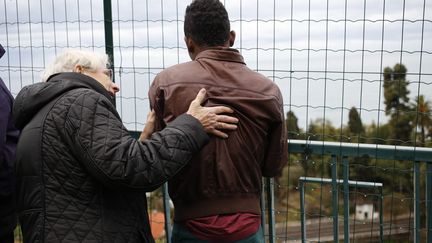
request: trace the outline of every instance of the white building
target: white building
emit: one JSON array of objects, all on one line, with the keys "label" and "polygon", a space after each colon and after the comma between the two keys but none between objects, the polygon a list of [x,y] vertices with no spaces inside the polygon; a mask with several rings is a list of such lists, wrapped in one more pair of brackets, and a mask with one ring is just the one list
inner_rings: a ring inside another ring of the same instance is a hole
[{"label": "white building", "polygon": [[374,208],[373,204],[364,204],[362,205],[356,205],[356,211],[355,218],[359,220],[366,220],[377,219],[379,216],[379,212],[375,211],[374,212]]}]

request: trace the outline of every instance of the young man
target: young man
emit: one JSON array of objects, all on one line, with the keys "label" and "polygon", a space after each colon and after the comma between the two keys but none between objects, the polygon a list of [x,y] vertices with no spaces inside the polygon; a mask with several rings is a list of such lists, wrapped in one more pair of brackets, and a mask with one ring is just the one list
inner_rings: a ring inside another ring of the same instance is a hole
[{"label": "young man", "polygon": [[232,108],[239,120],[238,129],[229,133],[230,137],[226,139],[212,137],[210,141],[179,174],[169,181],[169,193],[174,203],[175,210],[173,236],[173,242],[263,242],[264,238],[260,229],[260,201],[262,176],[272,177],[281,173],[287,158],[287,147],[284,124],[283,101],[279,88],[270,80],[260,74],[249,69],[245,64],[243,58],[237,50],[230,48],[234,44],[235,32],[231,31],[227,11],[219,0],[194,0],[186,9],[184,28],[186,45],[192,61],[168,68],[157,75],[149,92],[150,102],[156,113],[158,129],[162,128],[169,122],[174,119],[187,109],[187,105],[193,98],[196,91],[205,87],[208,95],[206,106],[224,105]]},{"label": "young man", "polygon": [[114,96],[120,89],[112,80],[111,70],[107,69],[108,56],[86,51],[72,50],[63,53],[45,70],[43,82],[24,87],[17,96],[13,109],[13,116],[18,128],[23,128],[17,147],[17,164],[16,162],[19,218],[25,242],[154,242],[150,231],[145,192],[156,189],[180,170],[209,139],[206,133],[219,134],[215,124],[221,124],[235,130],[235,119],[217,114],[231,111],[228,107],[209,108],[200,106],[206,92],[202,89],[186,113],[179,117],[163,130],[153,134],[154,114],[151,112],[139,140],[133,138],[123,125],[122,121],[113,104]]}]

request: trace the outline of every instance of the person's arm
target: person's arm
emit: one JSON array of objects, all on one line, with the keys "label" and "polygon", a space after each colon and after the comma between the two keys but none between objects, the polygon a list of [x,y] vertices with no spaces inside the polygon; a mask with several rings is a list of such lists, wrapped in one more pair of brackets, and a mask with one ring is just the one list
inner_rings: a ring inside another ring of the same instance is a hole
[{"label": "person's arm", "polygon": [[[210,108],[199,107],[193,110],[192,115],[185,114],[180,116],[161,131],[155,133],[148,139],[141,141],[132,138],[127,130],[123,125],[114,107],[104,97],[97,95],[96,101],[94,91],[85,91],[76,99],[74,104],[67,114],[66,131],[65,137],[73,152],[76,157],[96,179],[108,186],[116,186],[147,190],[153,190],[175,175],[209,139],[201,122],[212,116],[212,121],[219,118],[209,111]],[[208,113],[201,118],[196,114],[203,114]],[[211,109],[218,114],[219,110]],[[197,119],[192,116],[197,116]]]},{"label": "person's arm", "polygon": [[[5,148],[6,139],[7,133],[8,122],[10,114],[10,111],[9,98],[2,86],[0,83],[0,164],[4,158],[3,157],[3,151]],[[0,82],[2,82],[1,79]]]},{"label": "person's arm", "polygon": [[[233,113],[234,111],[229,108],[224,106],[202,107],[201,105],[205,99],[206,93],[206,89],[201,89],[195,98],[191,103],[186,113],[194,117],[199,120],[204,129],[207,133],[212,134],[221,138],[228,138],[228,134],[224,132],[228,130],[233,130],[237,129],[238,119],[232,116],[224,115],[222,113]],[[163,126],[163,112],[160,111],[164,110],[160,107],[163,101],[159,101],[155,108],[155,110],[151,110],[147,117],[147,121],[145,126],[140,136],[140,140],[142,140],[149,137],[154,130],[160,131]],[[154,95],[151,95],[150,102],[155,102],[155,98]],[[155,87],[153,87],[149,90],[151,90]]]},{"label": "person's arm", "polygon": [[146,123],[140,135],[139,140],[142,141],[149,138],[154,132],[155,130],[156,116],[154,110],[152,110],[148,113]]},{"label": "person's arm", "polygon": [[283,168],[287,162],[287,149],[288,151],[287,142],[286,131],[284,115],[283,108],[283,103],[280,95],[279,101],[277,101],[277,107],[278,119],[274,121],[270,132],[269,139],[269,143],[267,147],[267,151],[265,159],[262,170],[263,177],[272,177],[281,175]]},{"label": "person's arm", "polygon": [[150,106],[150,109],[155,112],[155,120],[154,127],[155,131],[159,131],[163,129],[165,127],[165,123],[163,119],[164,115],[164,102],[165,104],[164,95],[164,91],[163,89],[159,87],[159,75],[157,75],[153,81],[149,89],[148,94]]},{"label": "person's arm", "polygon": [[14,128],[11,123],[11,111],[12,107],[13,99],[9,91],[6,87],[0,78],[0,182],[0,194],[5,196],[7,195],[9,196],[14,190],[15,177],[13,172],[14,170],[14,159],[16,146],[17,140],[18,142],[19,131]]}]

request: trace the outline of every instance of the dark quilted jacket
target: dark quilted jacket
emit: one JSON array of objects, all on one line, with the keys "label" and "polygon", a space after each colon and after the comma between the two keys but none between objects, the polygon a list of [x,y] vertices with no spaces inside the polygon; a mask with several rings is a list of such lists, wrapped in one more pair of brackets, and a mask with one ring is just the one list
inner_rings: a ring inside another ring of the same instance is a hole
[{"label": "dark quilted jacket", "polygon": [[19,218],[25,242],[153,242],[149,225],[145,192],[153,190],[178,172],[208,140],[200,123],[194,118],[188,115],[181,116],[162,131],[152,135],[151,139],[140,142],[129,135],[113,105],[112,97],[98,82],[87,76],[74,73],[63,73],[51,77],[49,81],[24,87],[18,95],[14,107],[14,117],[16,125],[23,129],[17,148],[17,186]]}]

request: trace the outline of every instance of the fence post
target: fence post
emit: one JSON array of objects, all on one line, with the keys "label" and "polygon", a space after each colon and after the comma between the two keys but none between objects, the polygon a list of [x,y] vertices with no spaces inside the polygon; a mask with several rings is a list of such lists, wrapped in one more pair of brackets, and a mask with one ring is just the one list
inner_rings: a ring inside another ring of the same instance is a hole
[{"label": "fence post", "polygon": [[415,200],[414,205],[414,242],[419,243],[420,241],[420,229],[421,225],[420,216],[420,162],[415,160],[414,165],[414,196]]},{"label": "fence post", "polygon": [[263,233],[264,237],[266,234],[266,221],[265,204],[265,197],[266,191],[265,182],[266,184],[265,178],[262,178],[262,191],[260,200],[261,208],[261,226]]},{"label": "fence post", "polygon": [[332,196],[333,216],[333,226],[334,238],[334,242],[339,242],[338,237],[338,230],[339,232],[338,223],[338,193],[337,172],[337,160],[336,155],[332,155],[331,158],[331,164],[332,184]]},{"label": "fence post", "polygon": [[[104,21],[105,41],[105,51],[109,58],[110,67],[108,68],[112,69],[113,73],[113,82],[115,82],[114,57],[114,50],[113,37],[112,16],[112,9],[111,0],[105,0],[103,1],[104,13]],[[115,98],[114,101],[115,103]]]},{"label": "fence post", "polygon": [[349,242],[349,163],[348,159],[345,155],[342,160],[343,160],[343,177],[344,197],[344,242],[347,243]]},{"label": "fence post", "polygon": [[303,180],[299,180],[300,198],[300,204],[301,222],[301,242],[304,243],[306,242],[306,224],[305,201],[305,193],[304,184]]},{"label": "fence post", "polygon": [[426,197],[427,215],[427,242],[432,242],[432,165],[429,161],[426,166],[427,166],[426,173]]},{"label": "fence post", "polygon": [[164,183],[163,186],[162,191],[163,189],[163,203],[164,211],[165,227],[166,237],[167,243],[171,243],[171,237],[172,233],[171,228],[171,220],[170,211],[169,200],[170,200],[168,192],[168,183]]},{"label": "fence post", "polygon": [[384,242],[384,233],[383,216],[383,191],[381,186],[380,189],[380,200],[379,211],[380,209],[379,216],[379,221],[380,227],[379,225],[380,231],[380,242]]},{"label": "fence post", "polygon": [[274,200],[274,179],[272,178],[266,178],[267,196],[268,215],[269,241],[270,243],[274,243],[275,241],[275,233],[276,235],[275,228],[275,219]]}]

